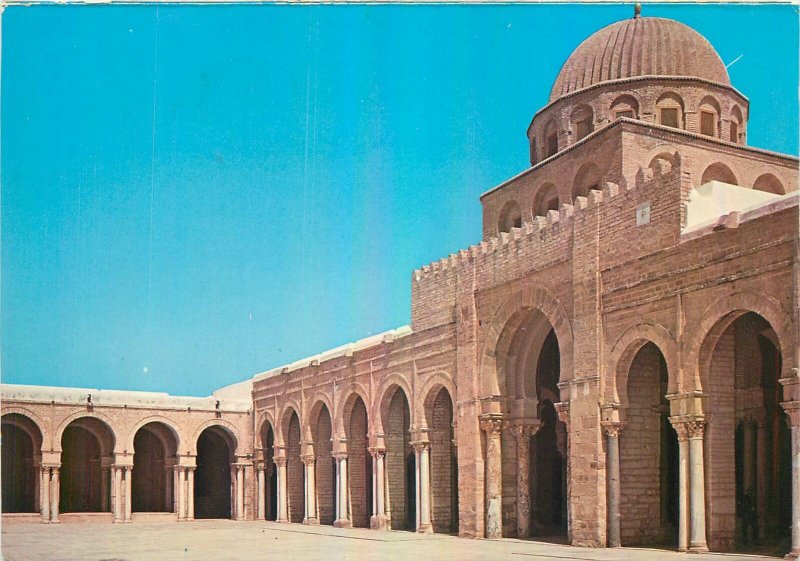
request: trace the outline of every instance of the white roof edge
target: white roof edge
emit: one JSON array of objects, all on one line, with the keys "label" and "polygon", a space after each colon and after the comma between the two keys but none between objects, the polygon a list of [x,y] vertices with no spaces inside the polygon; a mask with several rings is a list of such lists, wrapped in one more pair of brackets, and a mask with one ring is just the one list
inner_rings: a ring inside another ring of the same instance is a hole
[{"label": "white roof edge", "polygon": [[190,396],[173,396],[165,392],[156,392],[52,386],[7,384],[3,382],[0,386],[0,395],[4,401],[27,401],[48,403],[52,401],[69,404],[86,403],[91,394],[92,404],[102,406],[120,406],[124,405],[146,407],[150,406],[184,408],[189,407],[214,409],[217,399],[225,410],[247,411],[252,407],[251,398],[245,399],[208,396],[204,397]]},{"label": "white roof edge", "polygon": [[339,357],[348,356],[355,352],[377,345],[385,341],[390,341],[410,335],[414,332],[408,324],[394,329],[386,331],[349,343],[326,350],[320,353],[303,358],[288,364],[259,373],[253,376],[252,380],[253,382],[265,379],[279,374],[284,371],[290,372],[310,366],[313,363],[321,363]]}]

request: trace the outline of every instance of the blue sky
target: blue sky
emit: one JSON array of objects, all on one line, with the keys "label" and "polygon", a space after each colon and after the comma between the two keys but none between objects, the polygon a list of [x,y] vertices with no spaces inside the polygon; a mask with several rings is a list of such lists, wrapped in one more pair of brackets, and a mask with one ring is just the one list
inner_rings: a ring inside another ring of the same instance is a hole
[{"label": "blue sky", "polygon": [[[196,396],[321,350],[409,323],[411,270],[480,240],[480,194],[527,167],[526,126],[544,103],[561,64],[580,41],[600,27],[632,15],[632,6],[457,6],[9,6],[2,15],[2,382],[151,390]],[[715,46],[726,64],[743,55],[729,70],[733,84],[751,100],[749,144],[797,155],[798,19],[792,6],[645,6],[643,15],[672,17],[694,27]]]}]

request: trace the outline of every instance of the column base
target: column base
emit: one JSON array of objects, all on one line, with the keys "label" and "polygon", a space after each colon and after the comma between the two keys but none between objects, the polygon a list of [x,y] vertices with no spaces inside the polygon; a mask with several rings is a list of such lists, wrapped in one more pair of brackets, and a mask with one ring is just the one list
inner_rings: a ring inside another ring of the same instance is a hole
[{"label": "column base", "polygon": [[694,545],[689,544],[691,545],[687,551],[689,553],[705,553],[709,552],[709,550],[706,544]]},{"label": "column base", "polygon": [[784,556],[784,559],[795,561],[800,559],[800,550],[796,550],[798,551],[791,551]]},{"label": "column base", "polygon": [[47,523],[51,524],[60,524],[60,521],[58,520],[52,520]]},{"label": "column base", "polygon": [[289,524],[292,522],[288,519],[279,519],[275,521],[278,523],[285,524]]},{"label": "column base", "polygon": [[388,518],[384,515],[372,515],[370,519],[370,528],[377,530],[388,530]]},{"label": "column base", "polygon": [[319,526],[320,524],[319,520],[316,518],[307,518],[303,520],[303,524],[313,526]]},{"label": "column base", "polygon": [[429,524],[420,524],[417,529],[417,533],[426,534],[431,534],[433,533],[432,526]]},{"label": "column base", "polygon": [[337,519],[336,521],[335,519],[333,526],[337,528],[351,528],[352,524],[350,520],[346,519]]}]

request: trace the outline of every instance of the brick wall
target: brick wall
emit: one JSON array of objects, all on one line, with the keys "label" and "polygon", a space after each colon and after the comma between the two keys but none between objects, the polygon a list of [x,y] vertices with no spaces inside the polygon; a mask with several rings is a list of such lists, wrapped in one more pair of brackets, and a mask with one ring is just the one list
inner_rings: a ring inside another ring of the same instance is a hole
[{"label": "brick wall", "polygon": [[661,540],[661,407],[662,397],[661,391],[660,351],[651,343],[644,346],[636,355],[631,365],[628,378],[629,407],[626,415],[627,425],[620,438],[621,514],[621,531],[624,545],[645,545],[657,543]]},{"label": "brick wall", "polygon": [[314,439],[314,450],[316,457],[315,469],[318,515],[320,524],[333,524],[335,518],[334,489],[334,460],[332,456],[332,429],[331,420],[327,408],[323,406],[318,419]]},{"label": "brick wall", "polygon": [[367,464],[369,456],[367,449],[367,412],[363,401],[358,397],[352,411],[349,425],[348,444],[348,469],[351,522],[354,527],[369,527],[369,519],[372,512],[371,489],[371,470]]},{"label": "brick wall", "polygon": [[301,452],[300,425],[297,415],[293,413],[289,423],[286,454],[287,456],[287,491],[289,520],[293,522],[302,522],[305,515],[304,508],[305,499],[304,480],[304,466],[300,457]]},{"label": "brick wall", "polygon": [[454,474],[453,455],[452,402],[446,390],[442,388],[437,395],[432,408],[432,416],[429,436],[431,444],[430,456],[431,468],[431,498],[432,524],[435,532],[451,533],[457,530],[453,523],[453,483],[452,478]]},{"label": "brick wall", "polygon": [[413,487],[407,488],[408,475],[407,471],[408,457],[414,453],[409,443],[410,437],[409,430],[410,426],[408,405],[404,392],[398,388],[392,397],[384,421],[385,442],[386,448],[385,466],[387,482],[386,491],[387,509],[392,529],[415,529],[413,525],[409,526],[409,518],[413,520],[414,514],[409,515],[409,508],[414,506],[407,501],[409,493],[414,491]]}]

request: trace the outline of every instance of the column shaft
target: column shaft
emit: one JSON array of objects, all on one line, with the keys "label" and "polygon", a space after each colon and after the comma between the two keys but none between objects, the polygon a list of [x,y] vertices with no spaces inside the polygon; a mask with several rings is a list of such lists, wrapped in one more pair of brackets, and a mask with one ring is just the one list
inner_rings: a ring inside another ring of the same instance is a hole
[{"label": "column shaft", "polygon": [[286,477],[287,477],[286,468],[286,458],[276,458],[277,472],[278,502],[278,509],[277,522],[289,522],[288,517],[288,510],[287,493],[288,487]]},{"label": "column shaft", "polygon": [[690,473],[690,525],[689,550],[698,552],[707,551],[705,520],[704,460],[703,443],[704,421],[691,421],[689,425],[689,451]]},{"label": "column shaft", "polygon": [[182,521],[186,520],[186,488],[185,484],[186,478],[185,469],[182,465],[177,468],[178,480],[178,520]]},{"label": "column shaft", "polygon": [[127,466],[125,469],[125,522],[131,522],[132,504],[132,466]]},{"label": "column shaft", "polygon": [[607,437],[607,469],[608,487],[607,491],[608,503],[608,547],[621,547],[621,515],[620,511],[621,499],[620,468],[619,443],[619,433],[620,427],[616,424],[610,424],[605,426]]},{"label": "column shaft", "polygon": [[244,520],[244,486],[245,466],[237,466],[236,481],[237,492],[236,495],[236,520]]},{"label": "column shaft", "polygon": [[791,426],[792,448],[792,509],[791,554],[796,558],[800,557],[800,425],[795,425]]},{"label": "column shaft", "polygon": [[40,495],[42,522],[45,523],[49,523],[50,519],[50,466],[43,466],[40,473],[41,479],[41,497]]},{"label": "column shaft", "polygon": [[317,510],[316,489],[315,460],[314,455],[304,459],[306,466],[306,505],[305,520],[307,524],[315,525],[318,524]]},{"label": "column shaft", "polygon": [[187,502],[186,515],[186,520],[189,521],[194,520],[194,479],[195,467],[189,467],[186,471]]},{"label": "column shaft", "polygon": [[50,496],[51,494],[50,519],[51,523],[59,523],[58,517],[59,515],[60,487],[60,479],[59,475],[60,467],[53,467],[52,470],[51,491]]},{"label": "column shaft", "polygon": [[337,518],[333,524],[337,527],[351,527],[351,522],[348,515],[348,502],[349,498],[348,491],[348,479],[347,456],[340,455],[337,462],[338,468],[338,475],[337,480],[338,484],[337,495]]},{"label": "column shaft", "polygon": [[257,520],[265,520],[266,515],[265,500],[265,471],[263,465],[260,465],[257,470]]},{"label": "column shaft", "polygon": [[527,538],[530,534],[531,512],[530,489],[530,442],[531,436],[537,427],[526,425],[514,427],[514,435],[516,440],[517,454],[517,537],[522,539]]},{"label": "column shaft", "polygon": [[430,484],[430,443],[426,442],[420,446],[420,467],[419,471],[420,477],[420,519],[418,531],[424,533],[432,533],[430,495],[431,497]]},{"label": "column shaft", "polygon": [[486,528],[485,532],[486,538],[495,539],[502,537],[502,467],[501,444],[501,432],[503,421],[497,417],[486,417],[481,420],[482,429],[486,432],[486,518]]}]

